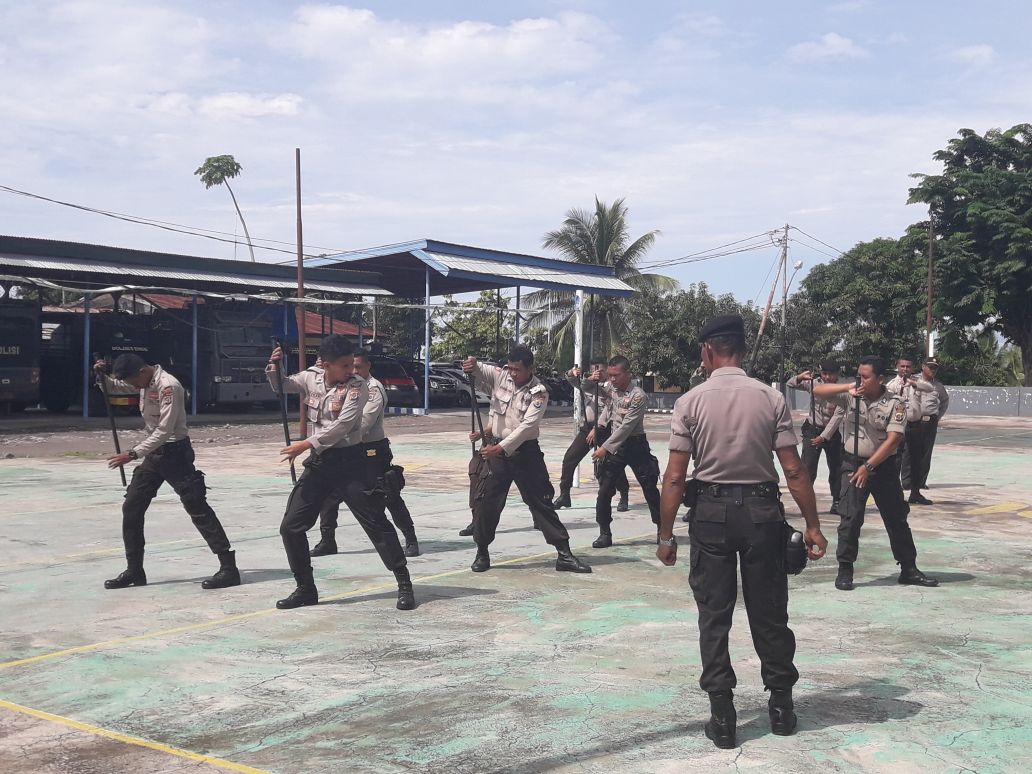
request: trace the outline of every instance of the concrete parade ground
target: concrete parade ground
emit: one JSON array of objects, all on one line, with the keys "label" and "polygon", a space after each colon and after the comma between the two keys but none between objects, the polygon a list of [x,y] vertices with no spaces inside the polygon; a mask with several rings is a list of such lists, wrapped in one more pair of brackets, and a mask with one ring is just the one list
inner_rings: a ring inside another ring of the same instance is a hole
[{"label": "concrete parade ground", "polygon": [[[340,554],[314,560],[321,605],[279,612],[274,602],[294,589],[277,530],[291,485],[274,424],[257,428],[254,440],[204,440],[206,428],[196,430],[197,465],[207,473],[210,499],[235,547],[244,584],[221,592],[200,589],[217,565],[171,490],[164,488],[147,516],[147,586],[107,592],[102,583],[122,570],[119,476],[101,464],[100,427],[88,432],[92,448],[47,452],[39,432],[32,443],[0,434],[2,502],[0,520],[0,772],[142,772],[636,772],[741,771],[1028,772],[1032,744],[1032,422],[947,417],[940,431],[927,495],[935,502],[910,514],[922,570],[941,579],[940,588],[901,587],[877,510],[870,504],[852,593],[833,587],[835,531],[823,461],[816,488],[831,556],[790,579],[790,617],[798,642],[797,735],[771,736],[763,687],[740,596],[730,645],[737,673],[738,749],[718,750],[702,735],[709,702],[700,688],[696,612],[688,585],[687,525],[677,519],[683,549],[675,568],[662,567],[654,555],[654,531],[639,488],[632,481],[630,513],[616,514],[613,549],[595,551],[594,485],[586,463],[572,509],[561,511],[575,552],[594,567],[590,576],[554,572],[554,553],[542,540],[514,486],[502,520],[489,573],[472,574],[473,542],[456,534],[468,521],[468,414],[388,419],[397,462],[406,468],[405,496],[416,522],[423,554],[409,561],[419,607],[410,613],[395,610],[395,583],[350,515],[341,509]],[[545,421],[542,443],[554,483],[572,430],[568,415]],[[668,417],[648,417],[653,451],[665,465]],[[785,494],[790,520],[801,525],[796,507]]]}]

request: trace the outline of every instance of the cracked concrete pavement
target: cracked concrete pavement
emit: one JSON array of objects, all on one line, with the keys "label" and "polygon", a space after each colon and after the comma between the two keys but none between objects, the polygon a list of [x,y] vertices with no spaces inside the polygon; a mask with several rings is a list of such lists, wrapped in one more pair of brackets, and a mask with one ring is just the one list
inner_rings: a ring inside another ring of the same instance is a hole
[{"label": "cracked concrete pavement", "polygon": [[[0,561],[0,699],[117,733],[221,760],[208,765],[0,707],[0,770],[54,772],[215,771],[228,762],[253,770],[283,772],[678,772],[724,768],[785,771],[1024,771],[1032,739],[1032,574],[1032,488],[1027,484],[1032,428],[1022,423],[945,422],[932,471],[932,507],[916,508],[911,516],[922,569],[944,581],[939,589],[900,588],[881,522],[872,506],[862,538],[854,593],[835,591],[833,562],[820,562],[791,580],[790,613],[797,640],[799,732],[789,739],[770,735],[759,669],[741,604],[732,633],[740,748],[720,751],[701,735],[709,704],[698,688],[697,629],[684,561],[669,569],[655,561],[647,508],[632,482],[632,512],[616,516],[614,549],[592,551],[594,484],[575,490],[573,509],[561,511],[577,553],[594,566],[592,576],[559,574],[514,489],[492,553],[498,564],[485,574],[469,573],[473,544],[456,532],[468,522],[466,415],[388,419],[424,555],[410,561],[419,607],[410,613],[394,610],[394,583],[357,526],[342,512],[341,554],[315,561],[323,605],[278,612],[271,605],[293,587],[276,529],[290,488],[274,426],[212,426],[196,430],[199,467],[206,471],[213,504],[237,550],[245,584],[222,592],[201,591],[199,582],[217,566],[171,492],[160,494],[147,518],[149,586],[112,592],[101,583],[121,570],[118,478],[98,461],[106,449],[103,431],[0,437],[16,458],[0,460],[4,496],[0,532],[7,549]],[[554,481],[570,430],[568,417],[549,418],[542,442]],[[667,417],[649,416],[648,430],[661,464],[665,458]],[[823,470],[816,485],[823,511],[829,502]],[[825,532],[833,543],[834,517],[824,516]]]}]

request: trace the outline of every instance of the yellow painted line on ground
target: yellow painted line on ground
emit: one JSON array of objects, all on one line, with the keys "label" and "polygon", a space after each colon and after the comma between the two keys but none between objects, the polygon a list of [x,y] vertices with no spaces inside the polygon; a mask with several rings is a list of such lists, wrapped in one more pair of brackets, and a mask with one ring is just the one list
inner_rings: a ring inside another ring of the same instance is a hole
[{"label": "yellow painted line on ground", "polygon": [[1019,512],[1017,515],[1021,517],[1028,518],[1032,519],[1032,510],[1024,510],[1026,511]]},{"label": "yellow painted line on ground", "polygon": [[964,513],[967,515],[987,515],[1001,513],[1017,512],[1023,510],[1027,507],[1025,503],[1019,502],[1002,502],[996,504],[966,511]]},{"label": "yellow painted line on ground", "polygon": [[100,737],[160,752],[192,761],[207,764],[227,770],[249,774],[270,774],[263,770],[215,757],[177,748],[157,742],[113,731],[69,718],[20,705],[0,699],[0,707],[9,711],[43,720]]},{"label": "yellow painted line on ground", "polygon": [[[175,627],[73,647],[0,663],[0,670],[12,668],[77,654],[115,647],[130,643],[208,629],[275,613],[284,613],[276,608],[267,608],[207,621]],[[388,582],[347,592],[320,597],[321,601],[338,600],[384,590],[396,588],[396,583]],[[553,550],[500,561],[492,561],[492,566],[513,564],[555,555]],[[471,572],[469,566],[459,569],[413,579],[413,583],[417,584]],[[614,544],[628,542],[654,536],[656,532],[652,532],[615,540]],[[688,527],[675,527],[675,531]]]}]

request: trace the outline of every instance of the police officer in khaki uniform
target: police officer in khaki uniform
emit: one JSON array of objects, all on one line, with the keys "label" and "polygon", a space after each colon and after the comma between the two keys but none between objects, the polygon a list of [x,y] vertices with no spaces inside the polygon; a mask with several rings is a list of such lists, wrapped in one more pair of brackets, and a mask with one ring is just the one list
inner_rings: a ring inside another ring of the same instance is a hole
[{"label": "police officer in khaki uniform", "polygon": [[[382,384],[371,375],[371,362],[369,352],[359,348],[354,355],[355,373],[367,381],[370,396],[363,410],[361,422],[362,441],[366,448],[367,456],[375,456],[381,466],[380,485],[386,497],[386,507],[396,528],[405,536],[404,554],[408,557],[419,556],[418,540],[410,512],[401,495],[403,481],[401,472],[393,464],[393,454],[384,427],[384,410],[388,401],[386,390]],[[320,514],[320,527],[321,539],[311,552],[312,557],[338,554],[335,536],[343,492],[336,492],[326,502]]]},{"label": "police officer in khaki uniform", "polygon": [[114,379],[104,375],[105,363],[102,359],[94,364],[95,372],[112,387],[140,389],[140,408],[149,436],[129,451],[109,458],[107,463],[111,469],[139,459],[144,460],[133,472],[123,505],[123,536],[128,568],[115,578],[105,581],[105,588],[112,589],[148,585],[143,567],[145,513],[163,483],[167,482],[173,487],[194,524],[220,562],[220,570],[200,584],[207,590],[239,585],[241,581],[229,540],[217,516],[207,501],[204,474],[194,467],[195,454],[188,436],[184,389],[177,379],[157,365],[149,365],[136,354],[123,354],[116,359],[113,366]]},{"label": "police officer in khaki uniform", "polygon": [[689,463],[694,458],[694,480],[688,483],[697,496],[690,525],[690,583],[698,609],[702,673],[699,685],[710,694],[711,717],[704,731],[717,747],[730,748],[736,745],[736,715],[732,699],[736,681],[727,647],[737,592],[737,567],[740,563],[744,599],[755,648],[761,662],[761,676],[769,693],[768,710],[773,733],[791,735],[797,725],[791,691],[799,676],[794,664],[795,637],[788,625],[788,581],[784,563],[786,528],[773,455],[777,456],[786,478],[786,483],[806,522],[804,537],[810,558],[820,559],[828,544],[821,532],[812,482],[799,457],[790,412],[781,393],[747,376],[740,366],[746,350],[743,319],[738,315],[723,315],[708,322],[698,334],[710,378],[678,399],[672,415],[669,459],[663,481],[658,557],[666,566],[676,563],[677,545],[671,530],[684,497]]},{"label": "police officer in khaki uniform", "polygon": [[908,500],[911,504],[932,505],[932,501],[920,494],[920,490],[927,489],[927,482],[939,421],[949,408],[949,396],[944,384],[937,379],[939,364],[935,358],[928,358],[922,365],[922,375],[918,381],[929,385],[934,389],[921,393],[920,404],[920,417],[915,421],[921,423],[923,429],[921,435],[922,453],[918,458],[918,467],[916,472],[911,470],[911,481],[903,480],[904,491],[909,488],[911,494]]},{"label": "police officer in khaki uniform", "polygon": [[647,404],[647,396],[641,388],[633,384],[630,364],[626,357],[618,355],[610,359],[607,368],[608,381],[606,385],[607,407],[600,422],[605,425],[611,423],[611,430],[608,437],[593,454],[593,459],[599,462],[600,474],[596,505],[596,519],[601,534],[592,544],[595,548],[612,547],[612,497],[615,492],[618,478],[626,466],[630,467],[641,487],[649,508],[652,520],[658,529],[660,514],[660,496],[657,486],[659,478],[659,465],[649,446],[644,427]]},{"label": "police officer in khaki uniform", "polygon": [[[295,442],[281,450],[284,460],[292,460],[307,451],[312,452],[303,463],[305,469],[291,492],[280,528],[282,540],[297,587],[289,596],[276,602],[279,609],[287,609],[318,604],[318,595],[312,571],[307,532],[315,523],[327,499],[336,491],[343,491],[343,500],[366,533],[387,569],[392,570],[398,582],[397,609],[406,610],[416,607],[405,556],[395,530],[384,515],[385,497],[377,484],[383,468],[375,455],[369,455],[361,439],[363,408],[368,400],[368,386],[365,380],[354,373],[354,347],[344,336],[330,335],[319,346],[325,394],[315,406],[309,394],[309,421],[314,429],[307,439]],[[284,392],[299,393],[312,378],[307,371],[282,379]],[[278,368],[283,353],[277,346],[270,358],[270,364]]]},{"label": "police officer in khaki uniform", "polygon": [[535,527],[557,551],[556,571],[590,573],[592,569],[572,554],[569,544],[569,535],[552,505],[554,493],[538,441],[540,420],[544,416],[548,401],[548,391],[533,372],[534,355],[526,346],[516,346],[508,355],[508,369],[482,365],[473,356],[463,362],[463,370],[472,376],[476,384],[491,395],[492,421],[481,454],[486,464],[480,466],[473,484],[474,536],[478,552],[471,568],[475,572],[484,572],[490,568],[489,546],[494,539],[496,530],[511,484],[515,481],[523,500],[530,509]]},{"label": "police officer in khaki uniform", "polygon": [[844,450],[842,472],[842,495],[837,552],[839,567],[835,587],[847,592],[854,588],[854,564],[858,556],[859,540],[869,496],[873,496],[882,518],[894,557],[902,569],[897,581],[901,584],[935,587],[939,581],[925,575],[916,566],[916,548],[908,522],[909,506],[904,500],[899,473],[899,458],[896,451],[903,438],[907,424],[907,408],[901,395],[887,390],[885,383],[885,364],[881,357],[867,356],[861,359],[858,369],[859,389],[848,383],[816,385],[815,396],[835,402],[847,410],[842,426]]},{"label": "police officer in khaki uniform", "polygon": [[[592,361],[588,379],[589,388],[585,389],[580,368],[575,367],[567,373],[567,381],[581,394],[584,411],[584,421],[564,456],[560,484],[560,494],[553,504],[557,510],[572,505],[570,496],[575,468],[592,448],[593,443],[599,445],[606,441],[610,431],[606,425],[599,422],[600,415],[604,414],[610,400],[609,396],[608,385],[601,384],[598,375],[605,366],[603,361]],[[616,490],[620,495],[617,512],[625,512],[629,510],[628,496],[629,488],[625,473],[621,468],[616,479]],[[588,440],[593,431],[593,441]]]},{"label": "police officer in khaki uniform", "polygon": [[[839,426],[844,415],[835,404],[811,396],[811,413],[802,426],[802,447],[801,458],[811,477],[812,482],[816,480],[821,452],[825,454],[829,472],[828,480],[832,499],[830,513],[838,514],[840,496],[842,443]],[[841,368],[837,361],[827,360],[820,367],[820,376],[816,378],[810,370],[804,371],[788,380],[787,387],[811,394],[813,385],[838,382]]]},{"label": "police officer in khaki uniform", "polygon": [[910,472],[912,465],[919,465],[920,456],[923,450],[922,435],[922,428],[919,424],[921,415],[921,404],[925,393],[933,391],[930,386],[913,379],[914,361],[907,357],[902,357],[896,360],[896,375],[886,383],[886,390],[897,395],[903,400],[906,411],[907,429],[897,451],[900,461],[900,477],[904,489],[910,489]]}]

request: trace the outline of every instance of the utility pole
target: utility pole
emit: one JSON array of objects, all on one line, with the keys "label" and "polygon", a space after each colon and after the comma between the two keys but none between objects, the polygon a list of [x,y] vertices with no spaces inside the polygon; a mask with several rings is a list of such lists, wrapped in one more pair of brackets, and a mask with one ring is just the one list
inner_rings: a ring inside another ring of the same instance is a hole
[{"label": "utility pole", "polygon": [[[295,152],[296,180],[296,214],[297,264],[297,281],[296,296],[299,300],[296,309],[295,317],[298,334],[298,351],[299,373],[304,372],[307,367],[306,363],[305,342],[306,316],[304,304],[299,301],[304,298],[303,244],[301,198],[301,172],[300,149],[296,147]],[[300,438],[307,437],[307,404],[301,400],[299,412]],[[281,377],[285,370],[286,357],[283,361],[284,366],[281,370]]]},{"label": "utility pole", "polygon": [[782,300],[780,362],[778,379],[781,392],[787,395],[787,389],[784,378],[787,343],[787,310],[788,288],[788,260],[789,226],[786,222],[784,229],[781,264],[782,272]]},{"label": "utility pole", "polygon": [[762,314],[759,328],[749,360],[749,371],[751,376],[755,371],[756,365],[756,359],[762,338],[771,315],[771,311],[779,277],[782,270],[782,266],[787,264],[787,240],[784,242],[779,259],[779,263],[774,275],[767,301]]},{"label": "utility pole", "polygon": [[934,226],[931,208],[929,214],[928,243],[927,278],[927,299],[926,322],[926,348],[925,353],[926,357],[930,357],[934,354],[932,347],[932,330],[933,276],[934,230]]}]

